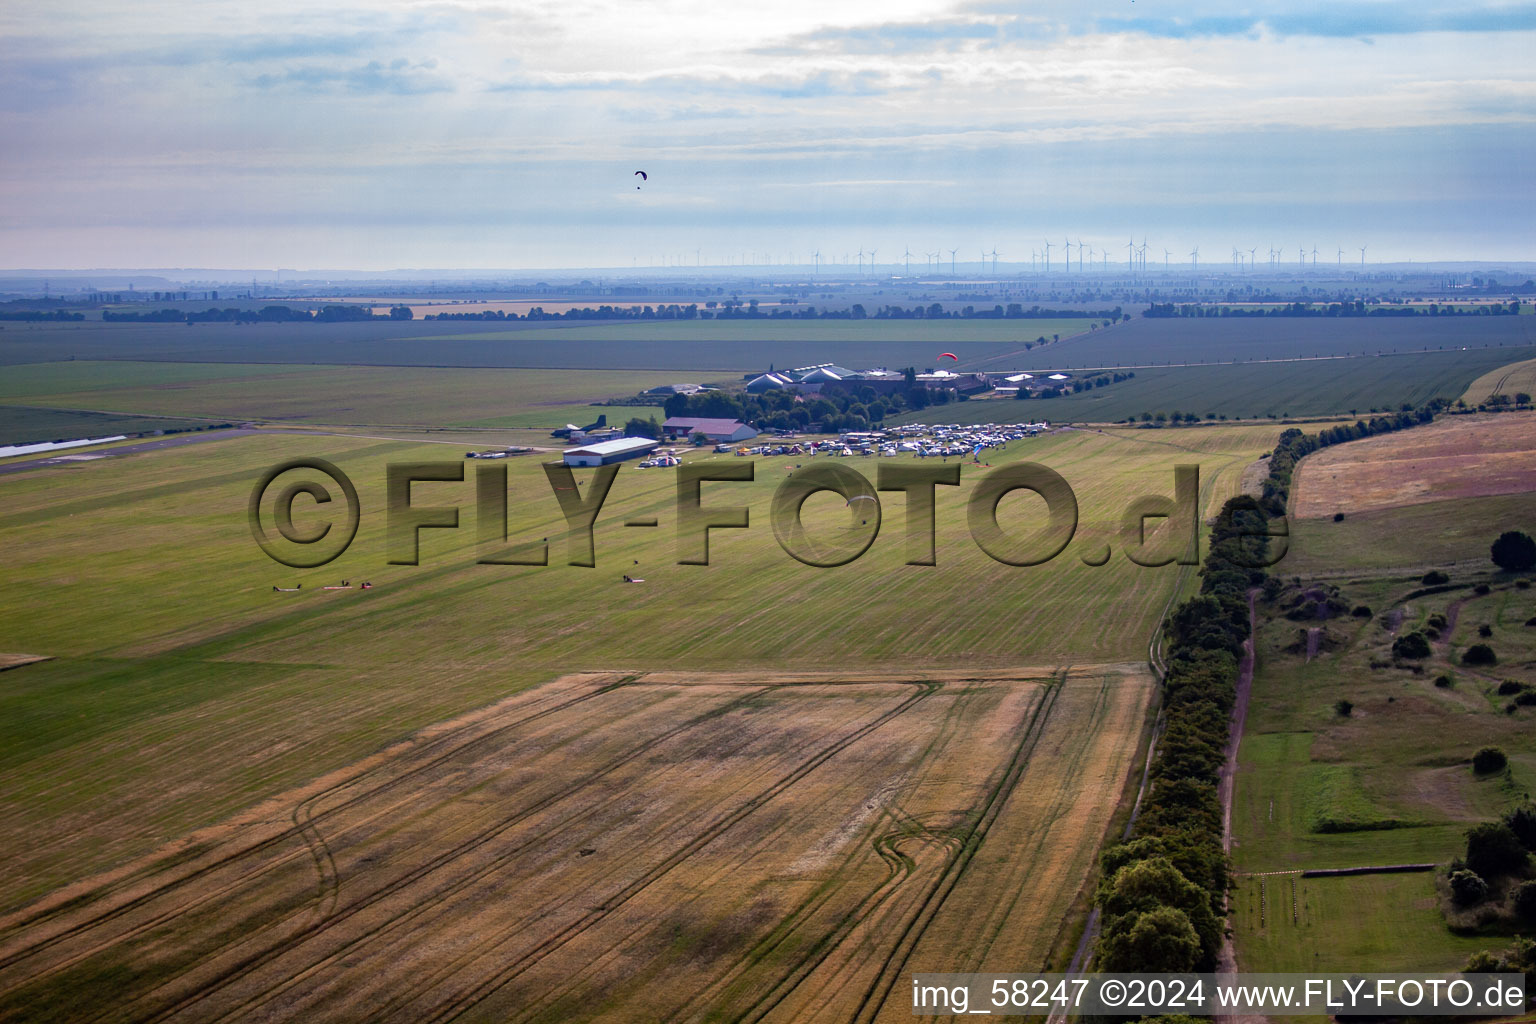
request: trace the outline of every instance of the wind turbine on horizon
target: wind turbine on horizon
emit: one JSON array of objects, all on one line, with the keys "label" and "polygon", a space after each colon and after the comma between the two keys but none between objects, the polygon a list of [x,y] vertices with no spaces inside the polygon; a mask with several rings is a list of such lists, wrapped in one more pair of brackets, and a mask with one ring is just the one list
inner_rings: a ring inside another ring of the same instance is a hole
[{"label": "wind turbine on horizon", "polygon": [[1045,255],[1044,253],[1045,273],[1050,273],[1050,251],[1052,247],[1052,243],[1047,239],[1044,241]]},{"label": "wind turbine on horizon", "polygon": [[910,277],[910,260],[911,254],[908,247],[904,247],[905,275]]},{"label": "wind turbine on horizon", "polygon": [[1198,267],[1198,262],[1199,250],[1197,245],[1190,254],[1192,261],[1192,266],[1196,271]]},{"label": "wind turbine on horizon", "polygon": [[1360,247],[1361,259],[1361,263],[1362,269],[1365,265],[1365,255],[1367,247],[1365,246]]}]

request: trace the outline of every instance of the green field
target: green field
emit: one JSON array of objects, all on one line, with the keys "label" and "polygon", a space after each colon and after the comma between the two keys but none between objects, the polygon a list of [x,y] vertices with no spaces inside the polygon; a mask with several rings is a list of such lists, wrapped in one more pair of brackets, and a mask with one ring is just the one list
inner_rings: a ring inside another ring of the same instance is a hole
[{"label": "green field", "polygon": [[1180,412],[1241,418],[1329,415],[1355,409],[1362,415],[1372,408],[1396,409],[1405,402],[1417,407],[1435,397],[1458,399],[1472,380],[1536,349],[1479,349],[1337,359],[1309,359],[1287,362],[1139,368],[1132,379],[1080,393],[1025,401],[992,398],[937,406],[901,418],[905,422],[1013,422],[1043,419],[1053,422],[1114,422],[1147,414]]},{"label": "green field", "polygon": [[589,403],[626,396],[671,380],[664,372],[476,369],[408,367],[284,366],[257,364],[188,364],[79,361],[14,367],[15,378],[0,386],[28,405],[87,409],[126,414],[152,414],[303,424],[485,428],[528,427],[555,428],[573,420],[582,426],[605,414],[619,426],[631,416],[660,415],[659,407],[589,407]]},{"label": "green field", "polygon": [[1232,920],[1241,969],[1248,971],[1299,972],[1438,972],[1461,965],[1471,953],[1501,944],[1484,937],[1461,937],[1447,933],[1436,901],[1433,874],[1407,874],[1296,878],[1296,915],[1292,915],[1291,875],[1265,877],[1262,924],[1259,878],[1239,879],[1232,903]]},{"label": "green field", "polygon": [[[830,362],[860,369],[874,367],[933,366],[941,352],[954,352],[966,368],[1025,358],[1024,344],[1040,337],[1089,330],[1088,319],[1059,320],[819,321],[675,321],[651,323],[572,323],[568,325],[410,322],[173,325],[105,323],[7,325],[0,333],[0,365],[104,360],[551,369],[661,370],[672,374],[736,374]],[[1036,357],[1060,346],[1036,347]]]},{"label": "green field", "polygon": [[[992,462],[1033,459],[1058,468],[1075,490],[1082,511],[1078,538],[1060,559],[1031,569],[1001,565],[981,552],[966,532],[964,502],[978,474],[968,467],[961,487],[938,489],[937,566],[905,566],[901,497],[887,494],[883,536],[861,560],[834,570],[804,566],[780,550],[767,521],[768,498],[794,465],[784,458],[758,461],[756,483],[703,485],[705,505],[747,505],[752,529],[713,531],[710,566],[677,565],[673,473],[623,465],[596,531],[597,569],[569,567],[554,496],[536,461],[509,461],[512,541],[551,539],[549,567],[476,564],[474,482],[417,484],[416,503],[464,505],[462,530],[422,532],[420,566],[387,566],[382,480],[386,462],[443,458],[444,447],[343,438],[262,435],[18,474],[0,484],[0,540],[10,554],[0,604],[11,648],[56,659],[7,672],[0,692],[0,756],[4,817],[0,905],[10,906],[87,872],[116,862],[437,721],[556,675],[584,669],[721,671],[870,666],[967,666],[1138,661],[1179,572],[1137,567],[1118,555],[1098,569],[1077,557],[1115,539],[1119,512],[1134,495],[1172,493],[1172,465],[1198,462],[1212,503],[1234,490],[1242,467],[1273,441],[1273,426],[1202,431],[1199,451],[1150,443],[1139,433],[1066,432],[1015,444]],[[356,481],[362,499],[361,531],[347,555],[320,570],[288,570],[260,554],[246,525],[246,498],[264,467],[299,454],[330,458]],[[848,521],[841,499],[813,498],[806,515],[834,536]],[[625,529],[621,522],[636,515],[659,515],[660,530]],[[318,590],[343,578],[376,584],[368,592]],[[1030,512],[1024,496],[1002,504],[1005,521]],[[845,463],[873,476],[875,459]],[[692,452],[729,466],[746,461]],[[271,591],[304,582],[298,594]]]},{"label": "green field", "polygon": [[131,434],[170,429],[182,430],[209,425],[214,419],[173,417],[164,415],[120,414],[76,409],[0,404],[0,445],[61,441],[121,434]]},{"label": "green field", "polygon": [[1349,576],[1367,572],[1397,571],[1406,574],[1437,568],[1480,575],[1492,567],[1488,561],[1490,541],[1505,529],[1533,529],[1532,498],[1528,493],[1433,502],[1388,509],[1351,513],[1340,523],[1325,519],[1291,519],[1291,547],[1279,571],[1308,578]]}]

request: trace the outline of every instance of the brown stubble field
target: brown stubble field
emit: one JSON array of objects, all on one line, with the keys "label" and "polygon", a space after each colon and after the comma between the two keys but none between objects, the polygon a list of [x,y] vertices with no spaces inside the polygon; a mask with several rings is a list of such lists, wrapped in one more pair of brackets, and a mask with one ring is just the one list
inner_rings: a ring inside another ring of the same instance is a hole
[{"label": "brown stubble field", "polygon": [[980,673],[584,674],[562,678],[438,727],[108,874],[67,888],[0,921],[0,1018],[34,1020],[548,1020],[865,1020],[909,1017],[902,971],[1039,969],[1045,962],[1120,797],[1153,686],[1142,666],[1106,665]]},{"label": "brown stubble field", "polygon": [[1536,490],[1536,415],[1526,412],[1448,417],[1410,431],[1379,435],[1318,451],[1305,459],[1297,471],[1291,510],[1298,519],[1328,518],[1337,512],[1356,513],[1452,499],[1523,493]]}]

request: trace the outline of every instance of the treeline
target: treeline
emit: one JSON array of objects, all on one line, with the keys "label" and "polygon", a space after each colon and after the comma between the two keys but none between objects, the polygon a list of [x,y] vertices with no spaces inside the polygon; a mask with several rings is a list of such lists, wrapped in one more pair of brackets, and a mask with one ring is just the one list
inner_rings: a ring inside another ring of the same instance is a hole
[{"label": "treeline", "polygon": [[41,322],[61,322],[82,321],[85,317],[80,313],[70,313],[63,310],[41,311],[31,310],[21,311],[0,311],[0,321]]},{"label": "treeline", "polygon": [[[846,430],[866,430],[901,412],[946,404],[957,399],[952,391],[913,385],[903,391],[881,394],[867,384],[846,390],[840,388],[802,397],[794,390],[772,389],[762,393],[711,391],[688,395],[672,395],[662,404],[665,417],[690,417],[736,419],[762,430],[793,430],[831,433]],[[634,418],[626,426],[626,434],[654,437],[648,419]]]},{"label": "treeline", "polygon": [[1106,326],[1131,317],[1118,307],[1110,310],[1055,309],[1011,303],[981,310],[971,304],[959,309],[947,309],[939,302],[909,308],[896,305],[881,306],[871,314],[861,302],[840,309],[819,309],[813,305],[762,309],[756,299],[743,304],[737,300],[726,300],[717,305],[710,301],[703,309],[696,304],[667,304],[636,306],[603,305],[552,312],[535,306],[524,315],[498,310],[426,314],[425,320],[475,320],[498,321],[588,320],[799,319],[803,320],[924,319],[1082,319],[1100,321]]},{"label": "treeline", "polygon": [[1328,428],[1309,436],[1294,426],[1282,432],[1271,454],[1269,472],[1263,484],[1262,496],[1266,512],[1275,517],[1284,515],[1295,465],[1305,456],[1324,447],[1372,436],[1401,430],[1432,421],[1436,413],[1446,408],[1449,403],[1444,399],[1437,398],[1419,409],[1358,420],[1355,424]]},{"label": "treeline", "polygon": [[[279,305],[270,305],[257,310],[231,308],[188,311],[167,308],[155,311],[125,312],[103,311],[102,320],[109,322],[183,323],[189,324],[207,322],[247,324],[252,323],[325,322],[349,322],[383,320],[411,320],[413,315],[409,306],[393,307],[388,315],[374,315],[370,307],[354,305],[326,305],[316,312]],[[82,319],[77,313],[73,319]]]},{"label": "treeline", "polygon": [[1446,403],[1438,399],[1423,409],[1378,417],[1308,435],[1293,427],[1282,433],[1273,451],[1261,498],[1240,495],[1226,502],[1213,527],[1199,594],[1179,606],[1165,622],[1167,668],[1163,685],[1164,728],[1149,774],[1151,785],[1133,839],[1110,846],[1101,855],[1101,881],[1095,897],[1104,917],[1098,949],[1098,970],[1180,972],[1213,970],[1221,947],[1223,909],[1230,872],[1222,846],[1223,816],[1217,792],[1235,702],[1239,660],[1251,628],[1247,594],[1256,587],[1272,598],[1279,581],[1268,574],[1270,521],[1284,517],[1295,466],[1308,453],[1330,445],[1429,422]]},{"label": "treeline", "polygon": [[1081,393],[1134,378],[1134,371],[1118,372],[1104,371],[1090,376],[1077,379],[1067,384],[1046,386],[1031,394],[1028,389],[1021,387],[1015,398],[1023,400],[1031,397],[1040,398],[1049,398],[1071,393]]},{"label": "treeline", "polygon": [[1351,301],[1333,302],[1325,305],[1298,301],[1274,307],[1238,307],[1191,303],[1154,303],[1142,314],[1148,318],[1259,317],[1362,317],[1476,316],[1519,315],[1521,303],[1518,299],[1503,303],[1482,304],[1469,308],[1432,303],[1427,306],[1369,305],[1363,298]]},{"label": "treeline", "polygon": [[1200,593],[1177,608],[1165,624],[1168,656],[1163,695],[1165,726],[1150,772],[1152,784],[1132,840],[1108,847],[1101,856],[1102,880],[1096,898],[1104,915],[1097,957],[1100,971],[1214,971],[1222,940],[1222,913],[1229,872],[1222,844],[1222,808],[1216,793],[1235,699],[1238,662],[1250,628],[1246,591],[1262,582],[1267,554],[1267,515],[1256,500],[1241,495],[1227,502],[1214,525]]}]

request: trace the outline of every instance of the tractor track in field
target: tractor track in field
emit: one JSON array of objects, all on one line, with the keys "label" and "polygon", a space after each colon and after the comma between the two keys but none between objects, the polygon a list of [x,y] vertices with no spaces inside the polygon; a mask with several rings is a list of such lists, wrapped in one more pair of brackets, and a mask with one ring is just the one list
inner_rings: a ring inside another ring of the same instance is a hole
[{"label": "tractor track in field", "polygon": [[[691,855],[858,740],[875,731],[931,696],[942,684],[924,681],[910,683],[920,687],[919,691],[897,706],[851,732],[807,761],[726,817],[716,822],[603,905],[564,929],[555,937],[454,999],[425,1018],[416,1018],[432,1024],[452,1019],[502,988],[519,975],[564,945],[591,925],[609,914],[682,863]],[[494,946],[473,955],[477,960],[491,952]],[[495,945],[505,941],[504,935]]]},{"label": "tractor track in field", "polygon": [[[284,937],[279,943],[247,955],[176,1002],[152,1012],[144,1021],[160,1021],[181,1012],[285,953],[295,945],[334,928],[442,868],[473,853],[518,824],[577,793],[595,781],[618,770],[657,745],[717,716],[723,709],[710,709],[644,742],[595,771],[486,828],[324,918]],[[407,920],[438,906],[496,868],[494,864],[475,871],[391,919],[384,927],[374,929],[342,946],[343,952],[403,920]],[[244,1012],[279,990],[275,989],[259,994],[223,1016],[227,1019]],[[205,964],[226,951],[231,943],[225,943],[202,956],[199,962]],[[727,709],[748,702],[760,691],[756,688],[726,705]],[[341,953],[329,954],[305,971],[335,960]]]},{"label": "tractor track in field", "polygon": [[[851,931],[866,919],[866,910],[876,910],[897,894],[899,883],[911,875],[915,865],[899,848],[900,841],[921,838],[941,844],[949,852],[945,869],[906,922],[903,938],[909,933],[920,918],[957,860],[970,861],[965,849],[973,850],[981,844],[974,825],[965,835],[937,835],[918,821],[906,818],[906,826],[876,837],[876,850],[887,864],[892,864],[892,876],[878,889],[859,903],[859,913],[851,913],[830,933],[815,943],[813,949],[779,976],[779,981],[733,1018],[733,1024],[747,1024],[767,1017],[828,959]],[[994,803],[1003,787],[1012,792],[1009,777],[1021,751],[1033,748],[1039,737],[1044,718],[1049,717],[1049,708],[1061,686],[1052,684],[1029,716],[1029,723],[1008,768],[1003,771],[988,795],[988,804]],[[880,970],[876,974],[876,984],[889,970],[898,947],[893,947],[880,964]],[[754,951],[759,956],[769,952],[789,938],[792,930],[784,930],[774,946]],[[696,999],[670,1019],[677,1019],[690,1013],[700,1000]],[[856,1013],[862,1013],[874,990],[873,986],[865,992]],[[911,940],[911,948],[919,941],[928,921],[924,921]],[[1065,672],[1058,672],[1057,684]],[[895,861],[900,861],[900,869],[895,868]],[[900,821],[892,811],[892,820]],[[928,920],[932,921],[932,913],[928,913]],[[879,1004],[873,1009],[879,1011]]]},{"label": "tractor track in field", "polygon": [[962,843],[960,854],[952,860],[937,886],[924,901],[884,960],[881,970],[864,994],[853,1017],[854,1022],[871,1021],[884,1003],[921,936],[959,880],[984,841],[987,832],[1000,813],[1006,797],[1017,783],[1050,715],[1067,674],[1067,669],[1061,669],[1035,713],[1002,779],[990,794],[979,818]]},{"label": "tractor track in field", "polygon": [[[907,880],[916,864],[898,849],[900,841],[920,837],[946,846],[959,841],[953,837],[940,835],[896,806],[887,806],[864,834],[891,872],[884,883],[845,914],[832,931],[821,938],[808,953],[789,967],[759,1003],[782,990],[782,994],[772,999],[775,1004],[826,961],[838,944],[871,912],[879,908],[894,894],[893,883]],[[735,981],[742,972],[779,949],[799,927],[835,897],[846,882],[824,887],[790,911],[773,933],[751,949],[739,966],[694,996],[667,1019],[673,1021],[693,1016],[695,1008]],[[942,749],[947,738],[957,729],[964,709],[975,696],[966,693],[952,705],[918,761],[923,761],[934,749]],[[862,852],[857,841],[843,859],[845,865],[857,860]],[[882,818],[890,820],[893,827],[880,832]]]},{"label": "tractor track in field", "polygon": [[[279,995],[299,981],[365,944],[390,933],[424,915],[449,904],[451,898],[498,870],[500,865],[492,864],[473,872],[381,924],[351,939],[274,987],[259,994],[226,1015],[225,1019],[232,1019]],[[610,769],[615,770],[632,762],[642,753],[707,721],[751,701],[761,690],[756,688],[750,694],[704,713],[658,737]],[[559,834],[599,813],[604,805],[594,805],[578,816],[563,821],[558,829],[540,834],[506,851],[506,858],[520,853],[530,846]],[[551,799],[556,802],[578,792],[600,775],[588,777]],[[417,978],[419,989],[425,989],[455,973],[457,969],[449,969],[424,982]],[[585,897],[572,896],[553,909],[558,909]],[[389,1006],[375,1012],[383,1015]],[[741,744],[749,744],[751,739],[742,739]],[[740,746],[723,749],[735,750]]]},{"label": "tractor track in field", "polygon": [[[321,813],[318,817],[302,810],[322,798],[357,783],[388,764],[378,765],[328,786],[300,802],[293,810],[294,826],[197,867],[189,873],[176,876],[125,902],[0,958],[0,972],[71,937],[81,934],[126,914],[175,889],[233,865],[238,861],[299,838],[316,857],[314,840],[306,837],[307,830],[318,835],[317,820],[328,819],[353,806],[415,779],[483,743],[514,729],[593,699],[636,680],[632,674],[590,692],[537,711],[464,740],[451,731],[444,734],[444,741],[460,741],[431,760],[413,767]],[[227,888],[218,889],[199,899],[153,919],[111,940],[113,944],[226,894]],[[41,913],[6,924],[6,932],[32,928],[79,906],[75,901],[66,901]],[[153,869],[156,858],[118,882],[102,898],[108,898],[113,891],[121,891]],[[242,882],[276,869],[297,853],[282,856]],[[342,833],[346,834],[373,821],[380,815],[374,815]],[[323,878],[326,867],[316,865]],[[320,844],[328,853],[329,847],[321,840]],[[0,995],[11,990],[0,987]]]},{"label": "tractor track in field", "polygon": [[[657,1020],[687,1020],[712,1004],[734,1021],[775,1020],[831,993],[857,1022],[881,1015],[910,959],[957,927],[967,934],[962,958],[979,963],[1019,915],[1019,900],[989,905],[976,879],[988,833],[1014,836],[1033,858],[1064,828],[1076,800],[1064,787],[1019,811],[1040,828],[1019,837],[1006,809],[1044,751],[1072,778],[1094,753],[1067,739],[1041,746],[1068,707],[1074,724],[1094,734],[1119,707],[1112,668],[1061,695],[1074,670],[1060,665],[1051,673],[873,677],[698,675],[704,707],[688,698],[686,719],[672,711],[671,689],[692,684],[691,675],[588,673],[544,697],[524,693],[424,732],[106,876],[97,892],[77,887],[23,918],[54,929],[6,952],[0,1006],[19,1010],[128,955],[133,966],[113,991],[85,997],[77,1024],[335,1015],[364,998],[369,1020],[445,1021],[498,1007],[507,1020],[543,1019],[617,967],[620,948],[666,942],[646,908],[673,905],[682,916],[713,912],[695,891],[696,879],[736,870],[728,835],[772,843],[802,835],[814,817],[798,794],[824,788],[858,812],[807,864],[829,883],[804,888],[736,958],[718,963],[702,987],[672,994]],[[995,715],[993,684],[1025,683],[1036,689],[1009,689],[1007,730],[990,734],[986,771],[965,785],[964,814],[907,808],[900,779],[963,740],[966,723]],[[883,687],[840,697],[838,719],[783,734],[739,727],[782,686],[837,692],[840,684]],[[732,767],[712,793],[684,791],[635,817],[636,783],[676,778],[703,751]],[[553,886],[528,903],[508,869],[514,863],[548,863],[582,884]],[[529,767],[530,751],[589,751],[579,778]],[[507,733],[633,686],[626,695],[520,738]],[[883,764],[886,786],[871,790],[836,766]],[[466,796],[468,815],[441,817],[437,810]],[[431,956],[414,954],[418,935],[431,937]],[[413,962],[406,985],[388,979]]]}]

